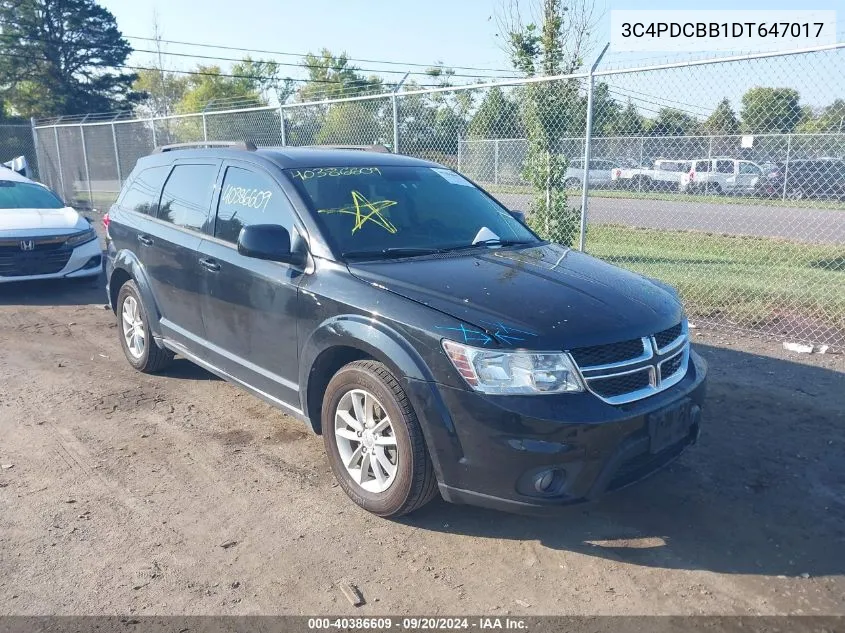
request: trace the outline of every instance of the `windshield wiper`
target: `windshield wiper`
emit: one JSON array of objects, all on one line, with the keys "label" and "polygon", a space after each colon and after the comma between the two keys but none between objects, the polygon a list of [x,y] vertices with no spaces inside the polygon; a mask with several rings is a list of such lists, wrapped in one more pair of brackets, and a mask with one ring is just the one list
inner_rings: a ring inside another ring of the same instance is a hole
[{"label": "windshield wiper", "polygon": [[423,247],[391,247],[386,249],[370,250],[347,251],[340,254],[344,258],[352,258],[361,259],[368,258],[417,256],[434,254],[444,252],[444,249]]},{"label": "windshield wiper", "polygon": [[535,243],[535,241],[519,240],[512,240],[496,238],[490,238],[488,239],[480,240],[464,247],[465,248],[470,248],[482,246],[507,246],[529,244]]}]

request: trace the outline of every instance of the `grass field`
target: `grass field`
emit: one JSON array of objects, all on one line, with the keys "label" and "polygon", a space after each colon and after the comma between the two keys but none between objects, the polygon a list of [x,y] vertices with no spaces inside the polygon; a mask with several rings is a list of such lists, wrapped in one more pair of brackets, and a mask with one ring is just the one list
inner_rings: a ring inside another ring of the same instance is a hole
[{"label": "grass field", "polygon": [[587,241],[588,251],[592,254],[640,273],[666,281],[679,289],[690,314],[743,327],[772,330],[780,323],[787,329],[807,328],[816,331],[829,331],[834,338],[845,339],[845,246],[813,246],[774,239],[716,235],[696,232],[643,229],[604,225],[590,227]]},{"label": "grass field", "polygon": [[[682,202],[686,203],[699,202],[730,205],[735,204],[777,207],[827,209],[845,210],[845,202],[833,200],[817,199],[793,200],[772,199],[747,196],[738,196],[707,194],[691,194],[671,192],[647,191],[637,191],[622,189],[617,190],[607,189],[590,189],[589,197],[622,199],[661,200]],[[534,189],[527,185],[499,185],[480,183],[491,194],[512,194],[533,195]],[[569,196],[581,197],[581,189],[568,189]]]}]

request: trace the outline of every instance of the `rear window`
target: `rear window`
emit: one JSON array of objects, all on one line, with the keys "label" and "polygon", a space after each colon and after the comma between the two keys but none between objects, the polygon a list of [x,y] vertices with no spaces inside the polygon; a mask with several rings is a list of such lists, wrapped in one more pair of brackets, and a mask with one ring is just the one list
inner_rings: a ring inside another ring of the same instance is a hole
[{"label": "rear window", "polygon": [[65,205],[59,198],[48,189],[38,184],[13,181],[0,181],[0,210],[5,209],[62,209]]},{"label": "rear window", "polygon": [[158,204],[162,186],[170,170],[170,166],[161,166],[146,169],[137,174],[119,200],[118,203],[121,208],[156,217]]}]

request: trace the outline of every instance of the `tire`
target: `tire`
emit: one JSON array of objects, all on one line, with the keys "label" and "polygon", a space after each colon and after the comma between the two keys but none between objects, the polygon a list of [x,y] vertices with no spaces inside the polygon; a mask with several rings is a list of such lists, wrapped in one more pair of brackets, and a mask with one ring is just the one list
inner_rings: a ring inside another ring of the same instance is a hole
[{"label": "tire", "polygon": [[[120,289],[117,300],[118,334],[125,357],[132,367],[143,373],[154,373],[160,371],[170,365],[174,357],[173,351],[158,347],[151,335],[146,309],[142,302],[139,290],[133,280],[127,280]],[[130,347],[127,318],[128,312],[134,315],[135,328],[137,334],[139,324],[144,343],[142,348],[134,343]]]},{"label": "tire", "polygon": [[565,188],[569,189],[573,189],[578,188],[582,185],[582,181],[576,178],[572,177],[565,180]]},{"label": "tire", "polygon": [[[321,418],[324,443],[331,467],[339,484],[350,498],[362,508],[378,516],[391,518],[410,513],[428,503],[437,494],[437,483],[418,419],[404,391],[395,377],[381,362],[366,360],[352,362],[339,370],[328,384],[324,395]],[[373,425],[369,430],[366,423],[362,425],[369,437],[358,432],[348,423],[350,416],[357,424],[360,411],[355,404],[355,400],[362,404],[366,395],[371,396],[370,404],[375,403],[370,420]],[[371,433],[383,426],[385,417],[389,420],[389,430],[385,429],[380,436]],[[364,456],[378,455],[377,459],[364,468]],[[383,458],[394,467],[391,476]],[[376,469],[381,477],[387,476],[386,482],[376,476]],[[357,468],[348,468],[347,463],[355,464]]]}]

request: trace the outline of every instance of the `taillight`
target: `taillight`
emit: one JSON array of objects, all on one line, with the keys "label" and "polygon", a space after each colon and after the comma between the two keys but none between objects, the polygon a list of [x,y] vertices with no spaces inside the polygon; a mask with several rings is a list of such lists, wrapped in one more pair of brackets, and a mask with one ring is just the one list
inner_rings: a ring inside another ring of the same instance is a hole
[{"label": "taillight", "polygon": [[695,170],[690,170],[688,176],[691,182],[692,181],[695,179]]},{"label": "taillight", "polygon": [[108,231],[109,226],[110,222],[110,218],[108,212],[106,212],[103,217],[102,219],[102,223],[105,230]]},{"label": "taillight", "polygon": [[620,178],[621,176],[621,169],[617,169],[615,173],[616,173],[616,178]]}]

